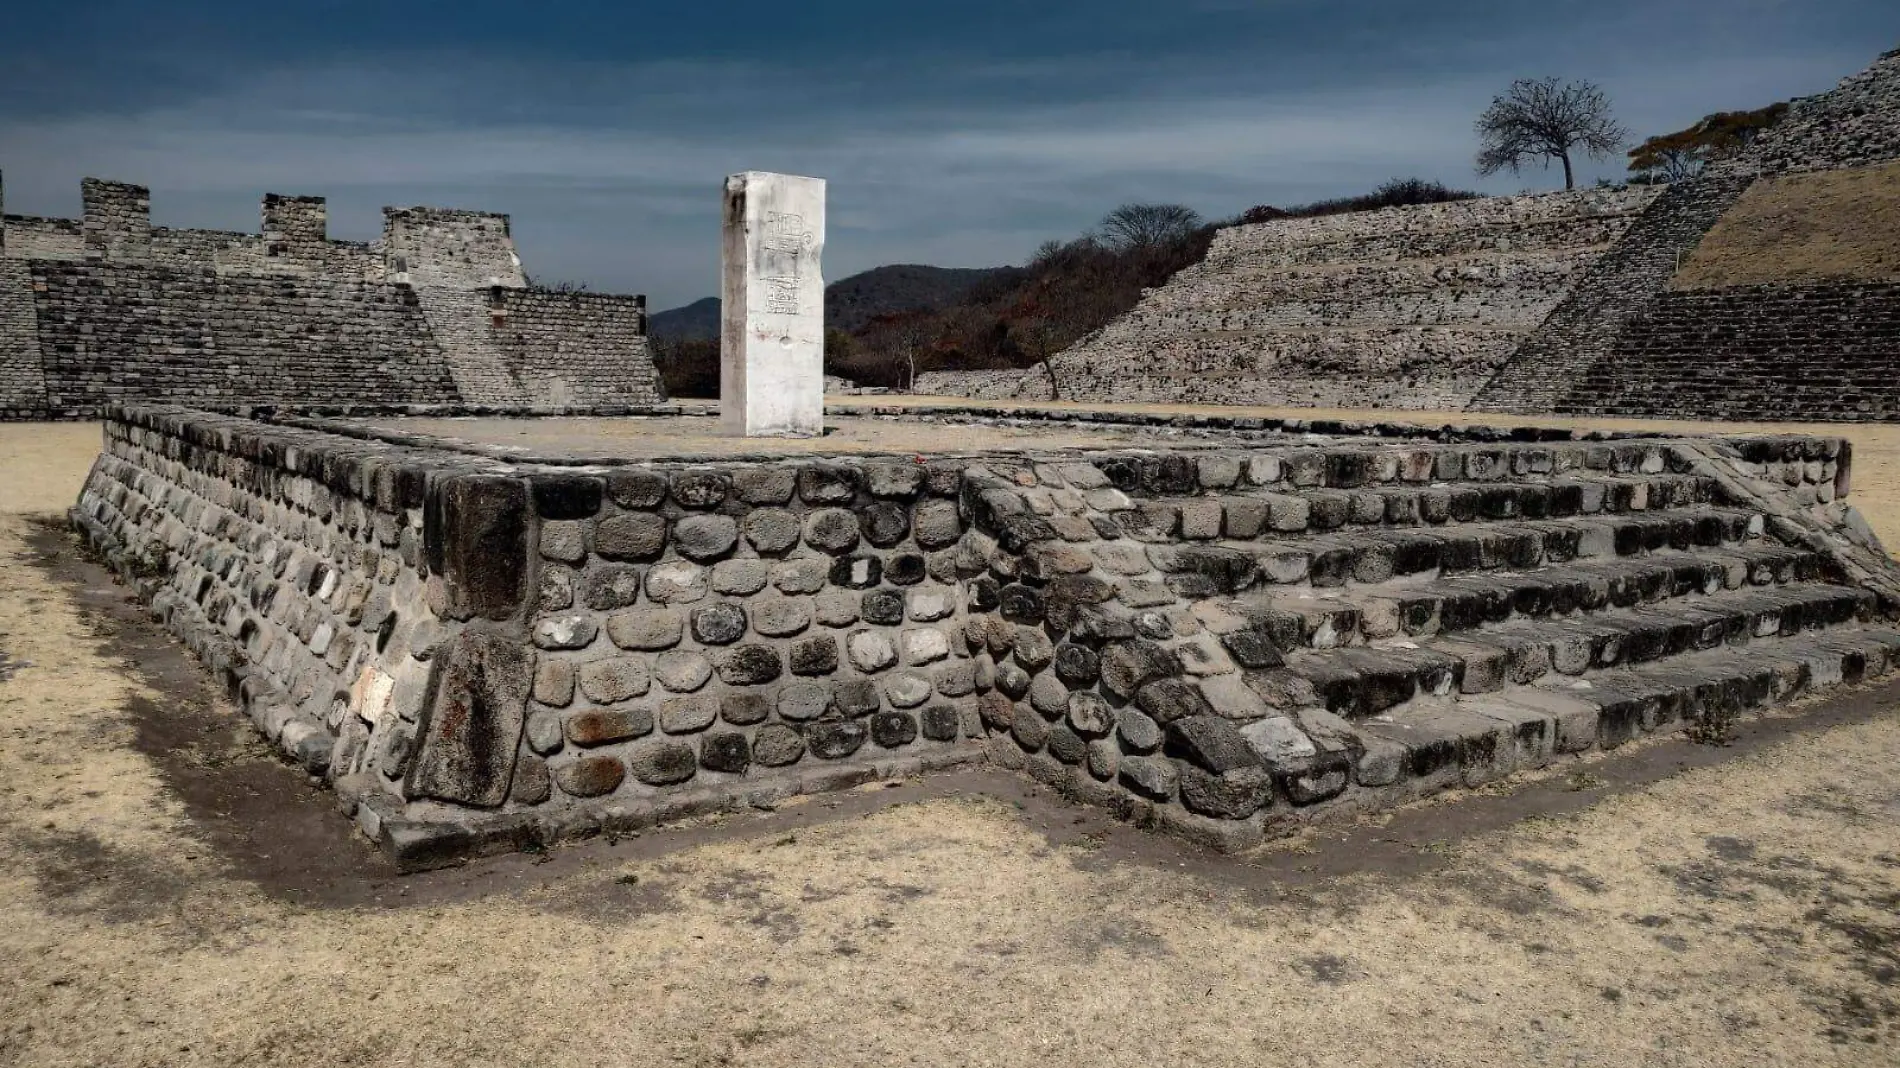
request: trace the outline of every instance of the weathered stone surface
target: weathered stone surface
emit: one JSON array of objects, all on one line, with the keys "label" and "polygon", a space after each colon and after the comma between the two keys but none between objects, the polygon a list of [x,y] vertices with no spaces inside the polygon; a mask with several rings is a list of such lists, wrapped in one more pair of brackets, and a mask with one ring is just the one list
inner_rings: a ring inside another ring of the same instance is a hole
[{"label": "weathered stone surface", "polygon": [[700,741],[700,763],[706,770],[731,774],[744,774],[752,762],[751,747],[743,733],[731,731],[716,731],[707,734]]},{"label": "weathered stone surface", "polygon": [[776,701],[778,713],[784,719],[795,721],[806,721],[816,719],[827,711],[831,703],[831,688],[828,684],[816,682],[795,682],[780,688]]},{"label": "weathered stone surface", "polygon": [[430,548],[429,570],[443,577],[445,592],[444,614],[451,619],[483,618],[497,620],[513,618],[529,596],[529,505],[527,484],[513,477],[468,475],[451,478],[434,487],[425,510],[425,542]]},{"label": "weathered stone surface", "polygon": [[579,670],[579,689],[591,700],[600,704],[611,704],[647,693],[650,685],[649,671],[643,659],[629,656],[617,656],[584,663]]},{"label": "weathered stone surface", "polygon": [[748,466],[734,471],[731,476],[731,494],[742,502],[754,505],[782,505],[790,500],[795,488],[796,470],[789,466]]},{"label": "weathered stone surface", "polygon": [[541,526],[539,550],[543,558],[573,563],[584,560],[587,554],[585,538],[585,524],[572,521],[544,521]]},{"label": "weathered stone surface", "polygon": [[725,722],[737,726],[746,726],[765,722],[773,708],[773,702],[765,693],[729,693],[722,696],[720,716]]},{"label": "weathered stone surface", "polygon": [[800,522],[795,514],[780,509],[762,508],[746,513],[743,523],[743,530],[746,541],[759,553],[765,555],[776,555],[784,552],[798,543],[800,534]]},{"label": "weathered stone surface", "polygon": [[764,589],[768,580],[770,566],[765,560],[749,559],[728,559],[715,564],[711,570],[711,584],[714,591],[721,594],[737,596],[750,596]]},{"label": "weathered stone surface", "polygon": [[661,503],[667,495],[667,478],[658,472],[628,469],[615,471],[606,476],[608,494],[616,504],[629,509],[649,509]]},{"label": "weathered stone surface", "polygon": [[626,758],[627,768],[638,781],[653,786],[672,785],[689,780],[696,774],[698,762],[697,755],[692,745],[684,742],[656,740],[637,744],[630,749]]},{"label": "weathered stone surface", "polygon": [[907,614],[910,620],[916,622],[933,622],[944,619],[952,615],[954,608],[950,593],[940,588],[913,588],[906,594]]},{"label": "weathered stone surface", "polygon": [[720,702],[716,696],[709,694],[697,694],[688,696],[669,698],[660,704],[660,729],[667,734],[686,734],[706,729],[713,723],[718,714]]},{"label": "weathered stone surface", "polygon": [[420,745],[405,787],[409,795],[480,807],[495,807],[505,800],[525,724],[527,700],[532,683],[534,657],[520,642],[492,632],[462,631],[435,655],[430,688],[435,698],[419,733]]},{"label": "weathered stone surface", "polygon": [[967,696],[975,692],[976,686],[975,663],[968,658],[940,663],[932,671],[936,692],[945,697],[957,698]]},{"label": "weathered stone surface", "polygon": [[752,604],[752,626],[758,633],[767,637],[781,638],[795,636],[808,628],[812,620],[812,603],[808,599],[779,596],[760,599]]},{"label": "weathered stone surface", "polygon": [[1076,688],[1092,686],[1099,677],[1099,658],[1094,651],[1085,646],[1069,643],[1065,643],[1055,648],[1053,662],[1057,677],[1070,686]]},{"label": "weathered stone surface", "polygon": [[530,748],[535,752],[544,756],[551,754],[559,750],[563,744],[564,730],[562,717],[557,713],[542,711],[530,716],[527,724],[526,735]]},{"label": "weathered stone surface", "polygon": [[894,707],[902,709],[913,708],[927,701],[933,692],[930,680],[913,671],[899,671],[885,678],[882,685],[885,696]]},{"label": "weathered stone surface", "polygon": [[608,617],[606,629],[610,640],[619,648],[641,651],[657,651],[669,649],[679,644],[684,634],[684,617],[679,611],[672,609],[644,609],[617,613]]},{"label": "weathered stone surface", "polygon": [[880,709],[882,705],[878,685],[870,679],[843,679],[832,685],[831,708],[844,716],[854,718],[867,715]]},{"label": "weathered stone surface", "polygon": [[823,721],[809,724],[806,729],[806,740],[811,754],[822,759],[840,759],[850,756],[860,748],[868,735],[867,727],[863,722],[855,720]]},{"label": "weathered stone surface", "polygon": [[719,471],[689,471],[673,476],[671,484],[671,497],[683,507],[694,509],[705,509],[714,507],[723,502],[729,493],[728,476]]},{"label": "weathered stone surface", "polygon": [[667,539],[667,522],[662,516],[646,512],[633,512],[608,517],[597,524],[594,531],[595,551],[607,559],[648,561],[657,559],[664,550]]},{"label": "weathered stone surface", "polygon": [[1252,815],[1270,802],[1272,795],[1271,776],[1264,767],[1244,767],[1216,774],[1191,765],[1179,766],[1179,790],[1182,804],[1192,812],[1220,819],[1243,819]]},{"label": "weathered stone surface", "polygon": [[585,614],[571,614],[544,618],[536,624],[533,634],[533,643],[541,649],[557,650],[586,648],[598,634],[599,626],[593,617]]},{"label": "weathered stone surface", "polygon": [[943,659],[949,655],[950,649],[949,639],[942,631],[935,629],[914,629],[902,631],[899,638],[899,646],[905,664],[913,666],[927,665]]},{"label": "weathered stone surface", "polygon": [[859,590],[877,587],[883,579],[883,560],[874,554],[861,553],[837,558],[830,567],[828,576],[831,586]]},{"label": "weathered stone surface", "polygon": [[572,702],[575,689],[575,671],[572,661],[542,657],[536,669],[532,692],[534,699],[541,704],[563,708]]},{"label": "weathered stone surface", "polygon": [[1045,716],[1053,719],[1064,715],[1068,708],[1070,695],[1067,687],[1051,672],[1045,672],[1034,677],[1027,694],[1030,705]]},{"label": "weathered stone surface", "polygon": [[884,635],[876,631],[862,630],[851,634],[847,641],[847,650],[853,665],[863,672],[874,673],[893,666],[897,660],[896,650]]},{"label": "weathered stone surface", "polygon": [[1102,686],[1110,693],[1123,698],[1132,698],[1148,681],[1180,674],[1180,664],[1169,650],[1151,641],[1138,639],[1110,644],[1103,652],[1099,661]]},{"label": "weathered stone surface", "polygon": [[1211,715],[1194,715],[1165,724],[1167,755],[1183,758],[1198,767],[1218,775],[1241,768],[1261,766],[1262,758],[1234,724],[1220,717]]},{"label": "weathered stone surface", "polygon": [[585,576],[583,587],[583,599],[587,607],[595,610],[608,611],[632,606],[637,603],[645,572],[641,568],[630,565],[602,565],[591,569]]},{"label": "weathered stone surface", "polygon": [[859,524],[855,515],[849,510],[837,508],[825,508],[813,512],[807,516],[804,525],[804,537],[807,544],[822,551],[836,555],[847,552],[856,547],[860,538]]},{"label": "weathered stone surface", "polygon": [[1098,694],[1087,690],[1069,694],[1065,711],[1069,726],[1083,737],[1098,737],[1108,734],[1115,726],[1115,713]]},{"label": "weathered stone surface", "polygon": [[[673,537],[675,546],[681,555],[703,563],[717,560],[729,554],[736,546],[738,539],[738,525],[733,518],[723,515],[693,515],[682,519],[674,526]],[[675,482],[676,493],[680,482]]]},{"label": "weathered stone surface", "polygon": [[568,740],[577,746],[590,747],[619,742],[649,734],[655,728],[652,711],[642,706],[624,708],[587,710],[568,717],[565,734]]},{"label": "weathered stone surface", "polygon": [[1040,714],[1026,704],[1018,704],[1013,707],[1009,725],[1012,736],[1020,747],[1026,751],[1033,752],[1039,751],[1047,741],[1049,732],[1049,725]]},{"label": "weathered stone surface", "polygon": [[813,607],[817,621],[824,626],[836,628],[846,627],[858,622],[860,596],[843,590],[829,589],[814,598]]},{"label": "weathered stone surface", "polygon": [[745,610],[740,604],[733,602],[720,602],[695,609],[690,616],[694,638],[706,645],[728,645],[744,637],[747,629],[747,619]]},{"label": "weathered stone surface", "polygon": [[795,729],[787,725],[773,723],[761,727],[754,737],[752,747],[753,756],[760,764],[770,767],[785,766],[796,762],[804,755],[806,748],[803,736]]},{"label": "weathered stone surface", "polygon": [[676,604],[697,602],[706,596],[709,584],[707,568],[683,561],[670,561],[650,567],[647,575],[646,592],[649,599],[660,604]]},{"label": "weathered stone surface", "polygon": [[655,679],[667,690],[677,693],[688,693],[696,691],[709,680],[712,670],[711,662],[704,654],[690,650],[671,650],[655,657],[653,673]]},{"label": "weathered stone surface", "polygon": [[1311,768],[1318,755],[1318,750],[1311,739],[1288,717],[1272,716],[1241,727],[1239,732],[1273,771],[1280,773],[1298,773]]},{"label": "weathered stone surface", "polygon": [[1145,714],[1133,708],[1124,708],[1117,713],[1117,733],[1123,745],[1132,753],[1147,754],[1160,748],[1164,740],[1163,730],[1156,722]]},{"label": "weathered stone surface", "polygon": [[1138,795],[1152,800],[1163,801],[1172,799],[1179,780],[1179,774],[1173,762],[1163,757],[1125,756],[1119,760],[1118,772],[1119,780]]},{"label": "weathered stone surface", "polygon": [[[907,552],[895,552],[886,557],[884,569],[884,581],[899,586],[913,586],[932,576],[930,560],[922,554]],[[947,585],[956,582],[954,563],[950,561],[949,570],[943,570],[943,564],[939,563],[938,581]],[[948,561],[945,554],[939,553],[934,555]]]},{"label": "weathered stone surface", "polygon": [[1014,659],[1030,672],[1040,672],[1053,661],[1055,654],[1054,645],[1046,634],[1038,628],[1017,627],[1011,645]]},{"label": "weathered stone surface", "polygon": [[760,685],[774,681],[782,675],[783,667],[777,647],[764,644],[745,644],[725,651],[715,656],[715,669],[721,681],[729,685]]},{"label": "weathered stone surface", "polygon": [[519,759],[510,792],[510,801],[522,805],[540,805],[552,797],[552,780],[546,760],[530,755]]},{"label": "weathered stone surface", "polygon": [[814,594],[825,588],[831,562],[821,558],[782,561],[772,568],[771,579],[772,585],[781,592],[790,595]]},{"label": "weathered stone surface", "polygon": [[803,676],[819,676],[831,674],[837,670],[839,659],[838,643],[835,637],[829,634],[819,634],[797,640],[793,643],[790,654],[790,664],[793,674]]},{"label": "weathered stone surface", "polygon": [[1100,738],[1086,742],[1086,766],[1091,776],[1098,780],[1107,781],[1114,778],[1119,768],[1121,756],[1119,748],[1112,739]]},{"label": "weathered stone surface", "polygon": [[866,623],[890,626],[904,622],[905,606],[903,596],[894,590],[871,590],[862,595],[859,602],[861,619]]},{"label": "weathered stone surface", "polygon": [[872,714],[869,721],[872,740],[881,748],[897,748],[911,744],[917,738],[918,728],[916,720],[910,713],[898,711],[885,711]]},{"label": "weathered stone surface", "polygon": [[553,775],[554,781],[564,793],[577,798],[589,798],[602,796],[611,793],[621,785],[626,775],[626,768],[619,759],[607,755],[594,754],[584,756],[555,768]]},{"label": "weathered stone surface", "polygon": [[1086,741],[1062,724],[1056,724],[1050,727],[1045,750],[1063,764],[1076,765],[1083,763],[1087,755]]},{"label": "weathered stone surface", "polygon": [[926,708],[921,714],[921,729],[925,738],[935,741],[955,741],[961,734],[961,715],[955,707],[947,704],[935,704]]},{"label": "weathered stone surface", "polygon": [[543,520],[554,521],[582,520],[594,517],[603,502],[604,481],[596,476],[543,474],[532,478],[531,490],[535,508]]},{"label": "weathered stone surface", "polygon": [[1136,702],[1140,709],[1158,722],[1165,725],[1179,719],[1212,715],[1213,710],[1196,683],[1182,678],[1165,678],[1153,681],[1141,687]]},{"label": "weathered stone surface", "polygon": [[913,513],[913,536],[919,546],[928,550],[943,549],[955,544],[962,534],[962,523],[955,502],[946,500],[926,500],[916,506]]}]

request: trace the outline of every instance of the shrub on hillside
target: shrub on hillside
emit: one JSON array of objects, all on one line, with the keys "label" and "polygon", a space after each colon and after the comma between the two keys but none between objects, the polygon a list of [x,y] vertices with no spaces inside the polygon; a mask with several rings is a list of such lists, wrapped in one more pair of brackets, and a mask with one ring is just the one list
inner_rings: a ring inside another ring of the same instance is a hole
[{"label": "shrub on hillside", "polygon": [[1390,179],[1368,194],[1327,199],[1283,209],[1267,205],[1256,206],[1241,215],[1237,222],[1242,225],[1288,218],[1307,218],[1395,207],[1476,199],[1485,195],[1474,191],[1453,189],[1439,182],[1412,177]]}]

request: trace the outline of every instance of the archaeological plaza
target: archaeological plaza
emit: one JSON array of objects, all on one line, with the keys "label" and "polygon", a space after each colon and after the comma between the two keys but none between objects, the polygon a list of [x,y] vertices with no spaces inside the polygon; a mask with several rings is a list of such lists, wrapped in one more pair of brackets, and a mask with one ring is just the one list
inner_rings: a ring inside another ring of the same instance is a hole
[{"label": "archaeological plaza", "polygon": [[[1555,765],[1663,732],[1703,730],[1900,666],[1900,571],[1852,504],[1856,456],[1841,437],[1494,428],[1483,413],[1900,419],[1900,282],[1671,289],[1683,253],[1772,184],[1798,186],[1900,157],[1900,58],[1890,57],[1795,110],[1748,152],[1676,185],[1496,198],[1227,228],[1204,259],[1053,363],[1086,400],[1443,409],[1443,425],[935,403],[826,409],[820,394],[826,183],[752,171],[727,179],[720,402],[667,402],[648,351],[644,298],[529,289],[504,216],[426,208],[388,209],[378,242],[330,241],[322,198],[268,195],[257,235],[155,228],[144,188],[87,178],[83,220],[6,217],[0,275],[0,407],[9,417],[101,419],[105,440],[70,522],[284,754],[325,782],[359,831],[411,869],[979,763],[1011,770],[1135,825],[1235,852],[1299,828]],[[926,375],[919,393],[1038,397],[1042,371]]]}]

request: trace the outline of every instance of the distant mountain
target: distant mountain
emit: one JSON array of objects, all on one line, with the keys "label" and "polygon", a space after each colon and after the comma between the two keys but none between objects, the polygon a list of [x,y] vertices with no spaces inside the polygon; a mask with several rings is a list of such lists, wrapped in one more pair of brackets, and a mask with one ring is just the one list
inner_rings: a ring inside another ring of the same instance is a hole
[{"label": "distant mountain", "polygon": [[[959,302],[977,285],[1013,268],[950,268],[906,264],[877,267],[829,284],[825,293],[825,327],[853,333],[879,315],[908,311],[936,311]],[[706,297],[684,306],[649,315],[649,336],[664,340],[717,338],[720,330],[721,300],[717,297]]]},{"label": "distant mountain", "polygon": [[650,314],[648,318],[648,333],[650,337],[663,340],[716,338],[720,331],[721,301],[719,297],[706,297],[684,306]]}]

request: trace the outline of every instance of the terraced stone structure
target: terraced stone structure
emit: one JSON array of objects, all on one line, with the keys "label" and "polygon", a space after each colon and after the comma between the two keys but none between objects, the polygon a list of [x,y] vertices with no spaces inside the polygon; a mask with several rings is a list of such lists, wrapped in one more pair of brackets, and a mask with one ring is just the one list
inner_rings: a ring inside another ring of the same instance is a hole
[{"label": "terraced stone structure", "polygon": [[[902,775],[991,760],[1135,822],[1233,851],[1305,822],[1496,778],[1690,725],[1717,732],[1736,714],[1889,671],[1900,654],[1900,574],[1848,504],[1850,448],[1832,437],[1667,438],[1194,418],[1070,417],[1065,432],[1120,431],[1098,447],[802,457],[550,455],[359,412],[297,415],[122,404],[109,411],[105,446],[71,518],[172,628],[222,674],[260,729],[334,788],[359,826],[410,867]],[[882,410],[866,417],[1034,426],[1055,418],[1031,412]],[[493,439],[529,443],[549,419]]]},{"label": "terraced stone structure", "polygon": [[256,234],[153,226],[149,191],[141,186],[89,178],[82,181],[83,217],[75,220],[0,214],[0,420],[93,418],[112,401],[165,400],[189,403],[419,403],[586,409],[657,404],[665,397],[648,349],[644,296],[552,292],[528,285],[506,215],[426,207],[385,208],[382,234],[372,243],[330,239],[324,199],[266,194]]}]

